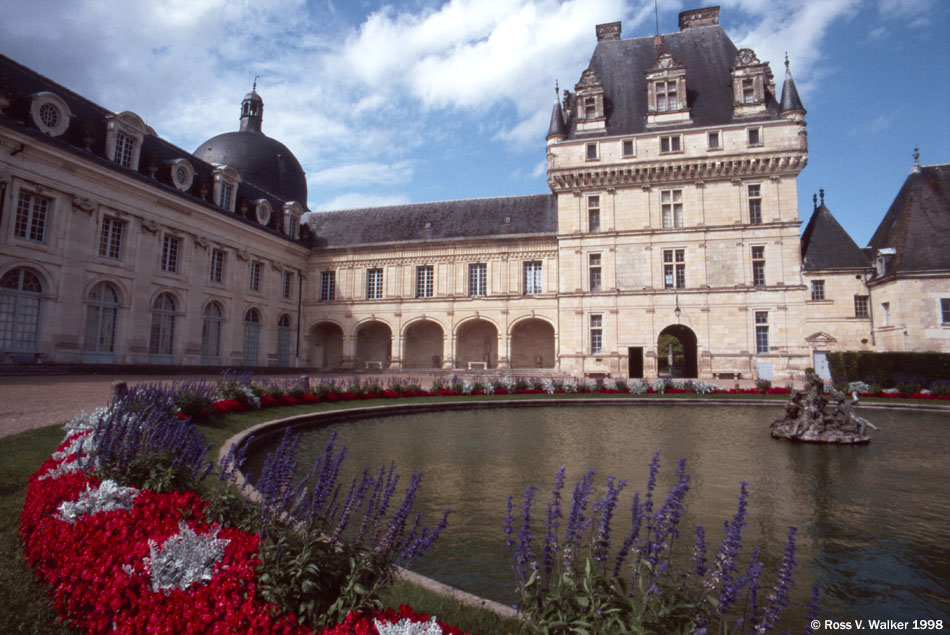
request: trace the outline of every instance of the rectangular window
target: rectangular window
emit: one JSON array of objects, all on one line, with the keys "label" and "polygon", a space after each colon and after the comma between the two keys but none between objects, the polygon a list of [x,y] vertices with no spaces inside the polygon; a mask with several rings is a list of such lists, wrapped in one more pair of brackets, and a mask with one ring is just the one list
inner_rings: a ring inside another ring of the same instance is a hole
[{"label": "rectangular window", "polygon": [[595,160],[598,158],[597,149],[597,143],[590,143],[586,145],[586,156],[587,160]]},{"label": "rectangular window", "polygon": [[742,99],[744,104],[751,104],[755,103],[754,79],[746,78],[742,80],[741,88],[742,90]]},{"label": "rectangular window", "polygon": [[596,102],[595,98],[591,97],[587,97],[584,101],[584,118],[591,118],[595,117],[596,113]]},{"label": "rectangular window", "polygon": [[707,138],[707,146],[709,150],[714,150],[721,149],[720,134],[717,130],[716,132],[709,132]]},{"label": "rectangular window", "polygon": [[367,269],[367,288],[366,295],[367,299],[381,299],[383,296],[383,270],[380,268]]},{"label": "rectangular window", "polygon": [[335,271],[323,271],[321,274],[321,278],[320,301],[331,301],[335,300]]},{"label": "rectangular window", "polygon": [[289,216],[287,220],[287,235],[292,238],[297,238],[297,226],[298,220],[293,216]]},{"label": "rectangular window", "polygon": [[121,256],[121,248],[124,223],[116,218],[105,216],[102,221],[102,227],[100,236],[99,255],[108,258],[118,260]]},{"label": "rectangular window", "polygon": [[293,293],[293,284],[294,274],[293,272],[285,271],[283,277],[282,295],[283,299],[292,299]]},{"label": "rectangular window", "polygon": [[588,197],[588,228],[590,232],[600,232],[600,211],[599,196],[593,195]]},{"label": "rectangular window", "polygon": [[761,188],[759,184],[750,184],[747,189],[748,195],[749,212],[750,224],[762,224],[762,209]]},{"label": "rectangular window", "polygon": [[755,312],[756,353],[763,354],[769,352],[769,337],[768,312],[757,312]]},{"label": "rectangular window", "polygon": [[855,295],[854,300],[855,318],[869,318],[869,299],[867,295]]},{"label": "rectangular window", "polygon": [[602,315],[590,315],[590,348],[591,354],[601,354],[603,350],[602,321]]},{"label": "rectangular window", "polygon": [[883,302],[881,306],[884,316],[884,326],[890,326],[892,325],[891,321],[890,304],[889,302]]},{"label": "rectangular window", "polygon": [[821,301],[825,299],[824,290],[824,280],[815,280],[811,282],[811,300],[816,301]]},{"label": "rectangular window", "polygon": [[678,135],[673,135],[669,136],[660,136],[660,149],[661,153],[666,153],[679,152],[681,149],[681,137]]},{"label": "rectangular window", "polygon": [[115,150],[114,159],[117,164],[125,168],[133,168],[133,159],[134,139],[131,137],[121,132],[117,132],[115,139]]},{"label": "rectangular window", "polygon": [[210,265],[209,278],[211,282],[219,284],[223,283],[225,256],[225,251],[217,249],[212,249],[210,257]]},{"label": "rectangular window", "polygon": [[765,263],[764,246],[751,246],[752,258],[752,280],[754,286],[763,286],[766,284],[765,269]]},{"label": "rectangular window", "polygon": [[683,222],[682,190],[661,190],[661,207],[663,228],[683,228]]},{"label": "rectangular window", "polygon": [[487,265],[484,263],[470,263],[468,269],[469,282],[468,295],[471,297],[479,297],[487,295]]},{"label": "rectangular window", "polygon": [[602,279],[601,254],[597,253],[589,254],[589,283],[591,292],[600,291],[602,288]]},{"label": "rectangular window", "polygon": [[233,194],[233,185],[224,181],[220,182],[218,206],[230,211]]},{"label": "rectangular window", "polygon": [[677,99],[676,81],[661,81],[656,83],[656,96],[657,112],[663,112],[676,110],[678,108]]},{"label": "rectangular window", "polygon": [[749,128],[748,131],[748,142],[750,146],[757,146],[762,144],[761,137],[761,132],[759,128]]},{"label": "rectangular window", "polygon": [[252,261],[250,267],[249,290],[256,292],[260,292],[261,288],[263,268],[263,263],[259,261]]},{"label": "rectangular window", "polygon": [[51,199],[43,197],[28,192],[20,191],[16,213],[14,232],[16,237],[39,242],[45,242],[45,231]]},{"label": "rectangular window", "polygon": [[180,245],[180,239],[176,237],[164,235],[161,259],[161,270],[166,272],[173,273],[178,272],[178,264]]},{"label": "rectangular window", "polygon": [[434,270],[432,265],[424,265],[416,268],[416,298],[427,298],[433,296],[434,278]]},{"label": "rectangular window", "polygon": [[685,288],[685,249],[672,249],[663,251],[664,271],[664,288],[668,289],[677,288]]},{"label": "rectangular window", "polygon": [[627,139],[622,141],[622,153],[624,157],[631,157],[635,156],[635,144],[633,139]]},{"label": "rectangular window", "polygon": [[523,293],[527,295],[538,294],[543,293],[542,280],[542,261],[527,261],[523,263]]},{"label": "rectangular window", "polygon": [[945,325],[950,324],[950,298],[940,298],[941,324]]}]

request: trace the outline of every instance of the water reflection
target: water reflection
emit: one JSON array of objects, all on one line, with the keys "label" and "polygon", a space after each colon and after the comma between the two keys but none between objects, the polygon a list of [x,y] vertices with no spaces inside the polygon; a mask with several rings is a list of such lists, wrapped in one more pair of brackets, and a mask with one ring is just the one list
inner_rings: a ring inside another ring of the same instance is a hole
[{"label": "water reflection", "polygon": [[[616,532],[622,535],[632,493],[645,485],[649,458],[659,449],[662,467],[657,489],[662,497],[672,484],[677,459],[684,456],[693,479],[683,522],[684,534],[702,522],[709,539],[719,541],[721,524],[735,513],[740,480],[750,482],[749,526],[745,529],[745,554],[761,544],[765,561],[773,570],[782,553],[789,524],[799,526],[795,608],[805,607],[812,582],[824,588],[822,618],[940,619],[950,608],[950,486],[947,482],[946,458],[950,445],[947,416],[874,411],[873,420],[881,428],[870,445],[857,447],[814,446],[770,440],[766,426],[779,413],[776,408],[638,406],[568,406],[421,414],[365,420],[336,427],[341,443],[348,446],[347,479],[366,466],[377,466],[395,460],[401,474],[420,471],[425,474],[418,504],[434,521],[445,507],[451,507],[450,528],[416,570],[455,586],[511,605],[516,598],[503,532],[505,499],[510,492],[517,499],[531,482],[548,492],[559,466],[566,465],[569,484],[594,465],[601,486],[609,473],[629,481]],[[306,464],[324,448],[330,429],[308,431],[302,444]]]}]

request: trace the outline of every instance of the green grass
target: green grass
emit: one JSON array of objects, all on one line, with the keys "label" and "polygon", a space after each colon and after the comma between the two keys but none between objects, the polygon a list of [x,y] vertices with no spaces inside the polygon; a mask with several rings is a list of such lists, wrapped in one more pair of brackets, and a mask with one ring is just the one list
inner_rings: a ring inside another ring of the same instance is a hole
[{"label": "green grass", "polygon": [[404,603],[410,605],[414,611],[437,617],[440,621],[457,626],[465,632],[480,635],[513,635],[527,632],[520,621],[504,619],[487,610],[474,608],[405,581],[397,580],[383,592],[382,600],[387,607],[395,608]]}]

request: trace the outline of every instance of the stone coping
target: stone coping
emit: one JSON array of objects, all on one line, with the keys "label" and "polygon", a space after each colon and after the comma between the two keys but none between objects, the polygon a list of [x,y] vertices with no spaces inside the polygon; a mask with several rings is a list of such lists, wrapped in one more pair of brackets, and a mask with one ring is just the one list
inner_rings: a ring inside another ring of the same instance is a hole
[{"label": "stone coping", "polygon": [[[508,400],[448,401],[409,404],[389,403],[383,405],[348,407],[323,412],[309,413],[262,422],[235,434],[224,442],[218,452],[219,464],[232,447],[246,442],[249,437],[262,433],[271,434],[288,426],[301,427],[316,424],[327,424],[354,419],[428,412],[496,408],[509,408],[572,405],[665,405],[758,406],[778,408],[784,406],[785,400],[777,399],[656,398],[639,398],[631,396],[626,398],[519,399]],[[521,614],[514,608],[472,594],[397,566],[397,577],[469,606],[488,610],[505,619],[521,619]],[[900,410],[950,413],[950,405],[861,402],[860,407],[879,410]],[[241,487],[247,482],[243,474],[238,472],[236,486]],[[248,484],[253,499],[257,492]]]}]

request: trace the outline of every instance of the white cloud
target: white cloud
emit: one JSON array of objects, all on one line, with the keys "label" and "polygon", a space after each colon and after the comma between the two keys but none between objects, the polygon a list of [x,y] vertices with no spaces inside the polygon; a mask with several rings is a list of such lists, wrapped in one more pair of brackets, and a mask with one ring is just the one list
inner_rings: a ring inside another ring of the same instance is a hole
[{"label": "white cloud", "polygon": [[319,204],[312,208],[318,211],[316,212],[349,209],[357,209],[373,207],[379,207],[404,204],[412,202],[406,195],[382,195],[368,194],[356,192],[351,192],[337,196],[332,199]]},{"label": "white cloud", "polygon": [[368,162],[338,165],[308,175],[308,182],[311,186],[330,185],[337,187],[351,187],[355,185],[389,185],[402,184],[410,181],[413,173],[412,165],[407,161],[402,161],[390,164],[375,162]]}]

